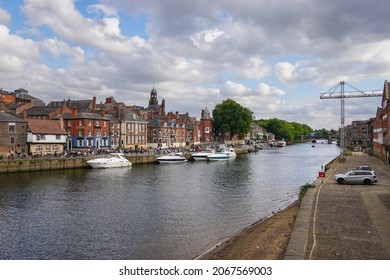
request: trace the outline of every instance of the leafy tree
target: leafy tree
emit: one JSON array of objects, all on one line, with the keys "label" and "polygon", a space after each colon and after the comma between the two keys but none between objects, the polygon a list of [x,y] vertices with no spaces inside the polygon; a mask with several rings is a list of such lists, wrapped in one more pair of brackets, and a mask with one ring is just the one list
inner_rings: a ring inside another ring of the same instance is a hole
[{"label": "leafy tree", "polygon": [[228,99],[217,105],[212,112],[215,127],[217,131],[223,133],[221,134],[229,133],[231,139],[236,133],[241,140],[246,134],[250,132],[251,127],[253,120],[253,112],[247,108],[242,106],[233,100]]},{"label": "leafy tree", "polygon": [[287,141],[292,141],[295,139],[300,139],[301,135],[306,135],[313,131],[310,127],[305,124],[300,124],[296,122],[289,122],[275,118],[265,120],[260,120],[256,122],[263,127],[269,132],[273,133],[277,139],[284,139]]}]

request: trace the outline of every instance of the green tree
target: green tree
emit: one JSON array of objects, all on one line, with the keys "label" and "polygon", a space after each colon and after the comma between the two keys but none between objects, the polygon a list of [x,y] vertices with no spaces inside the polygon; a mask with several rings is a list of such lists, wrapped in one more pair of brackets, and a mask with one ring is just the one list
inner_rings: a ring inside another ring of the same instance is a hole
[{"label": "green tree", "polygon": [[242,106],[233,100],[228,99],[217,105],[212,112],[215,127],[217,131],[223,134],[228,132],[230,135],[230,140],[236,133],[241,140],[246,134],[250,132],[251,127],[253,120],[253,112],[247,108]]},{"label": "green tree", "polygon": [[305,124],[300,124],[296,122],[289,122],[275,118],[265,120],[260,120],[256,122],[263,127],[269,132],[273,133],[277,139],[284,139],[287,141],[300,140],[302,135],[306,135],[313,131],[310,127]]}]

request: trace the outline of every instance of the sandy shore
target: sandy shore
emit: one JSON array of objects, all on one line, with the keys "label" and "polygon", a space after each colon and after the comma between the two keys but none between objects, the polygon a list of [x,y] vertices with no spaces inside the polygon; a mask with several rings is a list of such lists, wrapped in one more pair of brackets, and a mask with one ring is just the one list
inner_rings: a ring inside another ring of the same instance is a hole
[{"label": "sandy shore", "polygon": [[299,202],[296,202],[285,209],[266,219],[260,221],[252,225],[245,229],[240,233],[224,242],[212,250],[197,258],[203,260],[278,260],[283,259],[291,234],[293,226],[299,207]]}]

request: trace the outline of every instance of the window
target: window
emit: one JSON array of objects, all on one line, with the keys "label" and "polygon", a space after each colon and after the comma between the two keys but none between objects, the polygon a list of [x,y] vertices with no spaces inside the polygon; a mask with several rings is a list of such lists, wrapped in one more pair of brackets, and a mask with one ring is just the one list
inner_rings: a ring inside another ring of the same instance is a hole
[{"label": "window", "polygon": [[16,131],[16,123],[9,123],[8,126],[8,132],[11,133],[15,133]]},{"label": "window", "polygon": [[210,128],[209,127],[205,127],[205,133],[209,133],[210,132]]},{"label": "window", "polygon": [[61,135],[56,135],[56,140],[61,140]]},{"label": "window", "polygon": [[78,147],[82,147],[83,145],[83,139],[78,139],[77,141],[77,145]]},{"label": "window", "polygon": [[79,120],[79,126],[82,126],[83,125],[82,120]]},{"label": "window", "polygon": [[15,137],[10,137],[10,144],[15,144]]}]

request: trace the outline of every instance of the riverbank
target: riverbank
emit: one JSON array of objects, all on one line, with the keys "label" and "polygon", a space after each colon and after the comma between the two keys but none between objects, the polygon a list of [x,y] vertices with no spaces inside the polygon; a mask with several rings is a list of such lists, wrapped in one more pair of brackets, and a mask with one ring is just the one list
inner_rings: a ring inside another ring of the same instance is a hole
[{"label": "riverbank", "polygon": [[[30,158],[10,159],[0,160],[0,173],[31,172],[37,171],[52,170],[60,170],[80,168],[90,168],[86,161],[92,158],[96,158],[96,156],[89,156],[65,157],[59,157],[53,157],[47,158],[43,157],[37,158]],[[146,164],[153,164],[157,162],[157,158],[163,154],[157,153],[146,153],[142,154],[124,154],[127,158],[133,165]],[[236,155],[244,154],[248,154],[248,148],[236,148]],[[184,155],[188,160],[192,160],[191,153],[186,152]]]},{"label": "riverbank", "polygon": [[257,222],[246,228],[241,232],[217,246],[213,249],[198,257],[197,259],[204,260],[279,260],[283,259],[292,232],[295,219],[299,209],[299,202],[297,201],[288,207],[272,216]]}]

